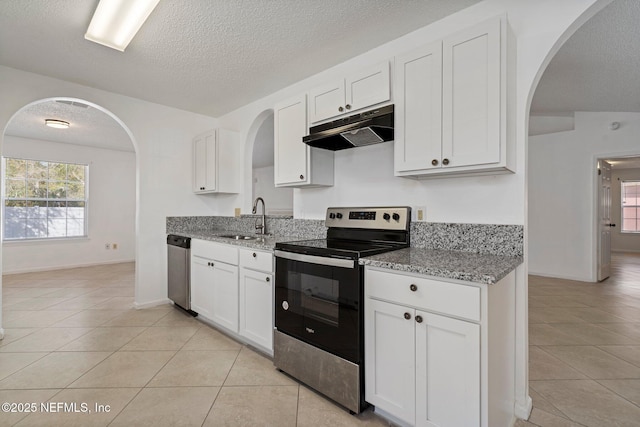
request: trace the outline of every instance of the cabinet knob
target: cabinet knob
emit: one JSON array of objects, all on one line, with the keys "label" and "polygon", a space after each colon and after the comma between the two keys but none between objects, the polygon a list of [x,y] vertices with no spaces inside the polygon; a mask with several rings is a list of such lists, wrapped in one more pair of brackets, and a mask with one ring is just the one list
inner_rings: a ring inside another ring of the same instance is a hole
[{"label": "cabinet knob", "polygon": [[341,105],[338,109],[339,112],[343,112],[344,110],[344,109]]},{"label": "cabinet knob", "polygon": [[406,320],[410,320],[411,318],[411,317],[410,313],[406,312],[404,313],[404,317]]},{"label": "cabinet knob", "polygon": [[270,277],[266,277],[266,282],[270,282]]},{"label": "cabinet knob", "polygon": [[414,317],[416,318],[415,319],[417,323],[422,323],[423,319],[422,316],[418,315]]},{"label": "cabinet knob", "polygon": [[437,159],[433,159],[432,162],[431,162],[433,166],[437,166],[439,162],[438,161]]},{"label": "cabinet knob", "polygon": [[257,255],[254,251],[254,253],[252,253],[252,255],[255,259],[257,256]]},{"label": "cabinet knob", "polygon": [[301,174],[300,177],[301,180],[304,180],[304,175]]},{"label": "cabinet knob", "polygon": [[449,161],[446,157],[445,160],[444,158],[442,162],[443,164],[444,165],[448,165],[449,163]]},{"label": "cabinet knob", "polygon": [[349,110],[351,109],[351,105],[350,104],[346,104],[345,107],[348,111]]},{"label": "cabinet knob", "polygon": [[418,287],[417,289],[417,285],[413,284],[410,285],[410,290],[414,292],[417,291]]}]

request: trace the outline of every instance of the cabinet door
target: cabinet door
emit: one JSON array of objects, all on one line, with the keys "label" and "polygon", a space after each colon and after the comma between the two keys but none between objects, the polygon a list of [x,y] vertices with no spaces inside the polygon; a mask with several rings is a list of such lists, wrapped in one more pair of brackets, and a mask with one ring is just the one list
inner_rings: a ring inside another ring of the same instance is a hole
[{"label": "cabinet door", "polygon": [[238,267],[223,263],[214,261],[212,269],[213,281],[213,312],[211,320],[235,333],[238,333],[238,306],[239,302],[238,289]]},{"label": "cabinet door", "polygon": [[214,130],[205,134],[199,136],[194,139],[193,147],[194,187],[192,191],[197,192],[216,191],[217,167],[216,134]]},{"label": "cabinet door", "polygon": [[395,127],[394,160],[396,172],[406,172],[425,169],[440,168],[442,155],[442,42],[437,42],[401,56],[395,57],[395,73],[396,77],[395,98]]},{"label": "cabinet door", "polygon": [[[367,298],[365,302],[365,400],[394,416],[410,424],[415,424],[415,323],[413,319],[414,310],[401,306]],[[409,319],[404,318],[409,315]]]},{"label": "cabinet door", "polygon": [[345,83],[343,79],[314,89],[309,91],[309,119],[310,123],[316,123],[345,113]]},{"label": "cabinet door", "polygon": [[443,43],[443,163],[449,163],[443,168],[496,163],[500,162],[501,112],[501,18],[496,18],[445,39]]},{"label": "cabinet door", "polygon": [[275,174],[274,178],[276,187],[303,184],[310,181],[309,170],[309,147],[301,141],[306,132],[306,95],[302,95],[274,107],[274,146],[275,156],[274,160]]},{"label": "cabinet door", "polygon": [[240,335],[250,340],[271,352],[273,349],[273,275],[269,273],[260,272],[242,268],[240,280],[240,320],[239,331]]},{"label": "cabinet door", "polygon": [[213,269],[209,265],[213,262],[208,259],[195,256],[191,256],[191,309],[200,315],[211,320],[213,315],[214,287]]},{"label": "cabinet door", "polygon": [[471,427],[480,425],[480,325],[420,311],[416,311],[415,323],[416,331],[416,426],[460,426]]},{"label": "cabinet door", "polygon": [[389,61],[384,62],[353,75],[346,78],[345,83],[346,95],[345,112],[363,109],[390,100],[390,94]]}]

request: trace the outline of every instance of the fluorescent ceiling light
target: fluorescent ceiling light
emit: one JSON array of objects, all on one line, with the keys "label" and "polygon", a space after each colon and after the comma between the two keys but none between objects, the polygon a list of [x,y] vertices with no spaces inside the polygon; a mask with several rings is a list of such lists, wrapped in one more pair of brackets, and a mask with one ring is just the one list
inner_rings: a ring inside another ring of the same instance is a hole
[{"label": "fluorescent ceiling light", "polygon": [[159,2],[159,0],[100,0],[87,31],[85,35],[85,39],[89,40],[120,51],[124,51],[135,35]]},{"label": "fluorescent ceiling light", "polygon": [[55,119],[45,119],[45,125],[51,127],[59,129],[65,129],[69,127],[69,122],[64,121]]}]

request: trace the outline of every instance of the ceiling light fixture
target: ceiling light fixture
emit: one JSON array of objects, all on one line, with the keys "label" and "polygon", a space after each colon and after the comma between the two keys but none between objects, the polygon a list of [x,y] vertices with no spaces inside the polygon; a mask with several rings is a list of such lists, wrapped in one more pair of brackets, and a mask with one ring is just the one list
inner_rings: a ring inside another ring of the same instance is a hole
[{"label": "ceiling light fixture", "polygon": [[123,52],[135,35],[159,2],[159,0],[100,0],[87,31],[84,38],[88,40]]},{"label": "ceiling light fixture", "polygon": [[64,121],[55,119],[45,119],[45,125],[54,128],[60,129],[64,129],[69,128],[69,122]]}]

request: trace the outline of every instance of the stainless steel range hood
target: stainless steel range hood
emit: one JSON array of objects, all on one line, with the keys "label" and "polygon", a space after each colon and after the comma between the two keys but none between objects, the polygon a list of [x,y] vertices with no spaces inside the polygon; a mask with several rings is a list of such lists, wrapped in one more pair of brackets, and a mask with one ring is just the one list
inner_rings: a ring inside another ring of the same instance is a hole
[{"label": "stainless steel range hood", "polygon": [[394,140],[394,105],[389,105],[312,127],[308,136],[303,137],[303,142],[313,147],[334,151],[390,141]]}]

